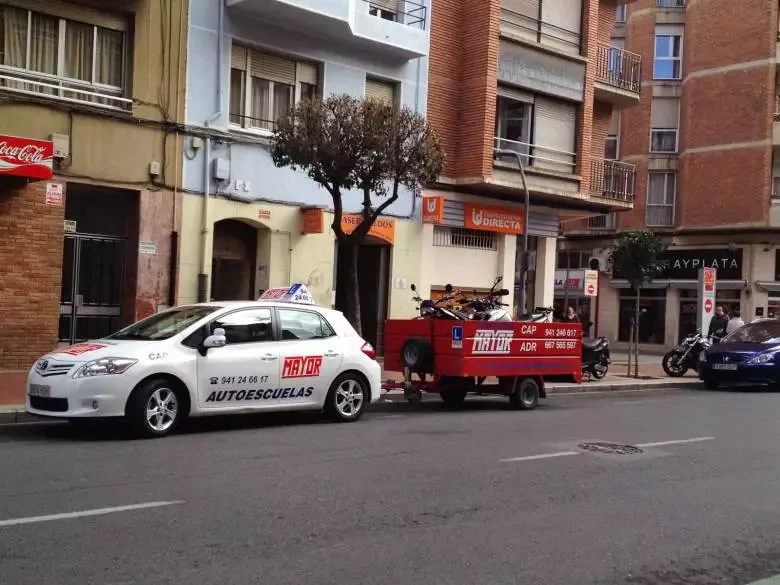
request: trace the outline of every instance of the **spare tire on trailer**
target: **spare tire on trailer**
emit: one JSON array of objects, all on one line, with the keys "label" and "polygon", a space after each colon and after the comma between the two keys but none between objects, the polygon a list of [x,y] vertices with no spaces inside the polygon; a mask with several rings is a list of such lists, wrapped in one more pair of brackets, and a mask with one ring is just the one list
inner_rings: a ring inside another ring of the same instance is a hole
[{"label": "spare tire on trailer", "polygon": [[414,373],[428,373],[432,372],[434,352],[432,345],[427,340],[419,339],[409,339],[403,345],[401,351],[401,359],[404,366]]}]

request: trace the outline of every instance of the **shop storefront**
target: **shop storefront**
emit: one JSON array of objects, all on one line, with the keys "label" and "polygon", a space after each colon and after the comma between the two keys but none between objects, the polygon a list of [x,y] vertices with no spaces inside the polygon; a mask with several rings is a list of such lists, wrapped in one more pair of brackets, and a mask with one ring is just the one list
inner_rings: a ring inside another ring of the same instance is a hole
[{"label": "shop storefront", "polygon": [[497,277],[503,278],[500,287],[508,289],[511,294],[507,301],[511,304],[516,315],[521,312],[518,302],[522,289],[526,290],[526,311],[538,306],[552,305],[555,258],[555,243],[558,233],[558,218],[552,210],[532,209],[528,219],[528,267],[523,280],[522,259],[524,218],[522,207],[505,204],[501,206],[483,203],[484,198],[472,197],[454,193],[429,193],[423,199],[423,222],[432,229],[430,286],[432,291],[442,291],[447,283],[456,288],[471,291],[488,291]]},{"label": "shop storefront", "polygon": [[594,322],[596,297],[592,297],[585,294],[585,269],[555,270],[555,289],[554,306],[557,316],[564,315],[568,306],[573,308],[583,326],[586,336],[590,336],[590,328],[588,324]]}]

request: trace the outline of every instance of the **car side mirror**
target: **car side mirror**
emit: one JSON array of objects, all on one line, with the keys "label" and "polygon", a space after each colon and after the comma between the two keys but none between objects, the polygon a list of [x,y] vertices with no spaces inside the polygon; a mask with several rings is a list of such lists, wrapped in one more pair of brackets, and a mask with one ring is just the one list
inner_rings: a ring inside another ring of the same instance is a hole
[{"label": "car side mirror", "polygon": [[206,355],[208,349],[223,347],[226,345],[226,339],[225,330],[222,328],[216,328],[212,334],[210,335],[203,341],[201,355]]}]

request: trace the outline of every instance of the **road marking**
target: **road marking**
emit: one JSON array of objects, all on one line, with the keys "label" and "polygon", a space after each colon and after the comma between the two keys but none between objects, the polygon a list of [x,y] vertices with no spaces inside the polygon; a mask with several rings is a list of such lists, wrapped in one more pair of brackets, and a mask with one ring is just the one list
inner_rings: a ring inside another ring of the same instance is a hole
[{"label": "road marking", "polygon": [[780,575],[776,575],[776,576],[765,579],[748,584],[749,585],[780,585]]},{"label": "road marking", "polygon": [[183,504],[183,501],[162,501],[158,502],[149,502],[137,504],[81,511],[49,515],[0,520],[0,527],[44,522],[49,521],[69,519],[92,516],[103,515],[120,512],[127,511]]},{"label": "road marking", "polygon": [[513,458],[505,459],[501,460],[501,462],[515,462],[536,460],[569,456],[580,455],[580,452],[572,451],[565,451],[563,452],[552,453],[533,455]]},{"label": "road marking", "polygon": [[656,447],[669,445],[684,444],[701,442],[713,440],[716,438],[714,437],[700,437],[688,439],[676,440],[636,444],[637,447]]}]

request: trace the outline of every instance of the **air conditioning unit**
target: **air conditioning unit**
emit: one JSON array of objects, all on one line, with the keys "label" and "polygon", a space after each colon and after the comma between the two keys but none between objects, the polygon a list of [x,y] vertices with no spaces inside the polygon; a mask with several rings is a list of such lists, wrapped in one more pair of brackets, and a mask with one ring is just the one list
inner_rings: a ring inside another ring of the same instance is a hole
[{"label": "air conditioning unit", "polygon": [[591,256],[588,262],[588,268],[592,270],[597,270],[603,273],[611,273],[611,267],[609,263],[609,259],[607,254],[600,254]]}]

